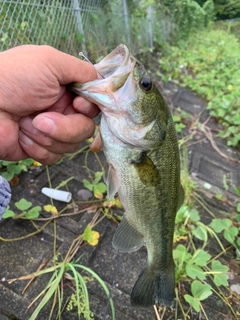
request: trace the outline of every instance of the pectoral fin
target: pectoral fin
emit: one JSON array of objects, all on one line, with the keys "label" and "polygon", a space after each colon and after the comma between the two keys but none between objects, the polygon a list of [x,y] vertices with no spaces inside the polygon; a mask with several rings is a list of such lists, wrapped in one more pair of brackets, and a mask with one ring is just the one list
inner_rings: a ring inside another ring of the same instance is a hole
[{"label": "pectoral fin", "polygon": [[112,167],[112,166],[107,163],[106,163],[104,172],[103,179],[107,186],[107,193],[108,199],[112,199],[118,191],[118,189],[119,187],[117,178],[113,168]]},{"label": "pectoral fin", "polygon": [[139,177],[143,184],[144,184],[147,186],[154,186],[159,183],[160,179],[161,178],[158,170],[153,162],[148,156],[143,154],[141,158],[141,162],[137,163],[134,163],[134,165],[137,171]]},{"label": "pectoral fin", "polygon": [[136,251],[141,248],[144,244],[144,239],[142,235],[130,225],[126,217],[123,217],[123,218],[118,227],[114,235],[112,244],[114,249],[121,252],[132,252]]}]

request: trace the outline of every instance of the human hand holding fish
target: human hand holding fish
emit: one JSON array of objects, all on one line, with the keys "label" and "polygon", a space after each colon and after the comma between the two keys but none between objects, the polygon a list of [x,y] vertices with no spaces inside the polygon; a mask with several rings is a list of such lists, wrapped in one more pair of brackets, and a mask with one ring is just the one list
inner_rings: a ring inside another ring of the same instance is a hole
[{"label": "human hand holding fish", "polygon": [[180,181],[180,163],[178,145],[174,124],[169,110],[161,94],[147,73],[144,67],[129,51],[125,45],[119,45],[116,49],[94,66],[103,79],[94,80],[84,84],[74,83],[70,88],[77,94],[98,105],[102,112],[101,125],[101,138],[103,145],[103,149],[107,162],[107,169],[104,176],[108,191],[108,197],[112,198],[117,192],[125,212],[124,217],[117,229],[113,239],[113,247],[120,252],[133,252],[146,245],[148,253],[148,263],[139,276],[132,290],[131,297],[131,305],[141,307],[147,307],[157,304],[171,305],[174,299],[175,282],[174,265],[172,251],[175,217],[177,211],[183,202],[184,194]]}]

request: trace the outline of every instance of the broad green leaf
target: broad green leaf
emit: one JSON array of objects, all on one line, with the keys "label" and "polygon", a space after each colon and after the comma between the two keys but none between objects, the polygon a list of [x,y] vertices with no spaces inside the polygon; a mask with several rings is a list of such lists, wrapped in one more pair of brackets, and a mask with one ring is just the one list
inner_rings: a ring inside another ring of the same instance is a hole
[{"label": "broad green leaf", "polygon": [[106,185],[102,182],[98,183],[98,184],[94,186],[94,195],[96,198],[101,200],[102,198],[103,200],[103,195],[106,191],[107,189]]},{"label": "broad green leaf", "polygon": [[29,219],[34,219],[39,217],[40,212],[41,208],[40,206],[37,206],[32,208],[27,212],[25,213],[25,217]]},{"label": "broad green leaf", "polygon": [[8,171],[14,172],[14,174],[18,174],[22,171],[23,171],[25,170],[23,169],[27,167],[25,166],[20,163],[18,164],[13,164],[8,167]]},{"label": "broad green leaf", "polygon": [[183,262],[183,261],[187,262],[192,256],[188,251],[187,253],[186,247],[180,244],[173,250],[173,254],[174,260],[177,260]]},{"label": "broad green leaf", "polygon": [[185,213],[188,208],[187,206],[182,206],[177,212],[175,222],[176,224],[179,223],[183,222]]},{"label": "broad green leaf", "polygon": [[232,225],[232,224],[231,220],[227,219],[227,218],[223,219],[213,219],[211,223],[208,225],[217,233],[219,233],[228,228]]},{"label": "broad green leaf", "polygon": [[205,280],[206,278],[206,276],[203,270],[198,266],[194,264],[187,264],[186,267],[186,272],[189,277],[193,279],[199,278],[201,280]]},{"label": "broad green leaf", "polygon": [[196,312],[199,312],[200,310],[200,302],[196,299],[188,294],[185,294],[184,297],[187,302],[194,308]]},{"label": "broad green leaf", "polygon": [[3,177],[7,180],[9,181],[12,180],[13,176],[14,176],[14,172],[10,172],[6,171],[8,172],[3,172],[1,173],[2,177]]},{"label": "broad green leaf", "polygon": [[94,187],[98,190],[98,191],[103,193],[106,192],[107,188],[105,183],[101,182],[99,183]]},{"label": "broad green leaf", "polygon": [[[234,218],[237,222],[240,222],[240,213],[237,214],[235,215]],[[240,202],[239,204],[239,212],[240,212]]]},{"label": "broad green leaf", "polygon": [[197,249],[199,250],[196,250],[192,257],[191,262],[193,262],[198,265],[201,266],[205,266],[207,265],[207,261],[209,261],[211,257],[211,255],[207,253],[207,252],[202,249]]},{"label": "broad green leaf", "polygon": [[98,183],[101,179],[103,175],[103,172],[96,172],[95,174],[94,185],[98,184]]},{"label": "broad green leaf", "polygon": [[240,250],[240,239],[239,237],[235,243],[236,247]]},{"label": "broad green leaf", "polygon": [[83,183],[86,188],[91,191],[93,191],[93,186],[88,180],[84,179],[83,179]]},{"label": "broad green leaf", "polygon": [[237,227],[233,227],[233,226],[229,228],[224,231],[224,236],[227,241],[230,241],[228,242],[232,244],[233,242],[234,244],[235,239],[238,234],[239,231]]},{"label": "broad green leaf", "polygon": [[[13,162],[9,161],[0,160],[1,165],[6,166],[8,166]],[[239,186],[239,188],[240,188],[240,187]]]},{"label": "broad green leaf", "polygon": [[29,209],[32,205],[32,202],[27,201],[27,200],[23,198],[17,202],[15,202],[15,206],[22,211]]},{"label": "broad green leaf", "polygon": [[194,228],[194,226],[191,230],[193,235],[200,240],[204,241],[206,243],[208,239],[208,234],[206,228],[203,226],[201,225]]},{"label": "broad green leaf", "polygon": [[179,133],[183,130],[181,129],[184,129],[186,127],[185,124],[181,123],[176,123],[175,126],[176,132]]},{"label": "broad green leaf", "polygon": [[[236,195],[240,196],[240,186],[236,187],[235,186],[235,190],[234,188]],[[239,204],[240,204],[240,203],[239,202]]]},{"label": "broad green leaf", "polygon": [[192,282],[191,286],[191,290],[194,298],[195,298],[201,301],[206,299],[207,298],[212,294],[211,287],[209,284],[202,284],[200,281],[196,280]]},{"label": "broad green leaf", "polygon": [[199,221],[200,219],[199,212],[195,209],[191,209],[189,212],[190,217],[191,221]]},{"label": "broad green leaf", "polygon": [[23,163],[28,166],[32,165],[34,161],[32,158],[27,158],[29,159],[26,159],[19,162]]},{"label": "broad green leaf", "polygon": [[3,215],[2,218],[7,219],[5,218],[10,218],[16,215],[15,214],[12,210],[7,209]]},{"label": "broad green leaf", "polygon": [[181,120],[180,116],[176,114],[172,114],[174,115],[172,117],[174,122],[180,122]]},{"label": "broad green leaf", "polygon": [[228,267],[224,265],[218,260],[213,260],[211,266],[211,270],[214,277],[214,283],[218,286],[222,286],[220,285],[227,286],[228,286],[228,277],[227,273],[229,269]]}]

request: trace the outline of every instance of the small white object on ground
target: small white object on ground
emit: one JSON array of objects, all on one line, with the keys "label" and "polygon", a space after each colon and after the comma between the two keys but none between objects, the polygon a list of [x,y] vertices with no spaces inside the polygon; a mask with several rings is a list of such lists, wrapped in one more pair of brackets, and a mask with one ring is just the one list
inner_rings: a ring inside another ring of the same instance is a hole
[{"label": "small white object on ground", "polygon": [[45,187],[43,188],[42,188],[41,192],[47,196],[55,200],[56,200],[69,203],[70,202],[72,198],[72,194],[70,192],[59,190],[54,189]]}]

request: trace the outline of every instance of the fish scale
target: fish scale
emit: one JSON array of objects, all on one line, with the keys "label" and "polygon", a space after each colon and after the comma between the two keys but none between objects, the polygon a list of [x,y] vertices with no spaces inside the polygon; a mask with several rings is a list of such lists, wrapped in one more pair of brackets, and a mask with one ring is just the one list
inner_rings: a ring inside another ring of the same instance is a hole
[{"label": "fish scale", "polygon": [[146,244],[148,255],[148,259],[131,292],[131,304],[138,307],[147,307],[157,304],[171,305],[174,299],[175,281],[173,256],[172,251],[175,217],[177,212],[183,201],[184,195],[180,180],[180,162],[177,138],[173,121],[169,110],[156,86],[152,82],[143,65],[135,58],[131,54],[125,45],[120,45],[94,67],[105,79],[95,80],[85,84],[73,84],[73,91],[98,105],[103,114],[101,121],[101,137],[105,156],[108,164],[104,176],[110,199],[117,193],[125,210],[125,214],[113,237],[113,247],[120,252],[134,252]]}]

